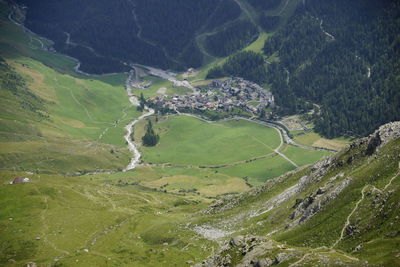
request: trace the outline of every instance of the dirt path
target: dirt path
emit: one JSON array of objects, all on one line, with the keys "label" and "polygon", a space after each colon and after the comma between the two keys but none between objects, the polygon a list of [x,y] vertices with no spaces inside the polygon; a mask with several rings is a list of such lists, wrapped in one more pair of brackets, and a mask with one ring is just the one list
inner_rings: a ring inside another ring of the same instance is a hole
[{"label": "dirt path", "polygon": [[282,138],[281,136],[281,142],[278,148],[274,149],[273,149],[269,146],[263,142],[254,137],[252,137],[253,139],[270,149],[274,151],[275,153],[283,158],[290,163],[295,167],[298,168],[299,166],[291,160],[285,155],[283,154],[279,151],[282,145],[283,145]]},{"label": "dirt path", "polygon": [[360,204],[364,199],[365,195],[365,191],[369,186],[370,185],[365,185],[367,186],[364,186],[361,192],[362,196],[357,202],[355,206],[351,212],[346,219],[345,225],[343,227],[341,231],[340,237],[336,240],[336,242],[330,247],[332,248],[336,247],[340,241],[344,238],[345,231],[346,229],[350,224],[350,219],[355,212],[358,208]]},{"label": "dirt path", "polygon": [[[49,225],[48,227],[46,215],[47,214],[49,205],[48,204],[48,196],[43,196],[43,201],[45,204],[45,209],[41,212],[40,217],[42,224],[41,238],[43,238],[43,241],[48,245],[54,250],[63,255],[61,256],[56,257],[56,259],[61,259],[70,254],[70,252],[59,248],[52,242],[48,239]],[[38,195],[43,195],[41,191],[36,187],[36,191],[40,194]]]},{"label": "dirt path", "polygon": [[364,200],[365,196],[365,192],[367,189],[372,187],[372,190],[377,190],[375,191],[381,192],[386,191],[392,183],[394,179],[398,177],[400,175],[400,171],[393,176],[385,186],[383,189],[379,189],[374,186],[369,185],[365,185],[361,191],[361,197],[357,202],[355,206],[351,212],[347,217],[345,224],[342,229],[341,232],[340,236],[336,241],[331,247],[332,248],[336,247],[343,239],[344,237],[346,228],[350,225],[350,220],[353,215],[358,208],[361,202]]},{"label": "dirt path", "polygon": [[251,22],[252,24],[256,26],[259,33],[263,32],[261,25],[260,27],[259,25],[255,18],[257,17],[255,14],[254,10],[252,10],[252,7],[248,6],[247,7],[248,3],[246,2],[241,1],[243,0],[234,0],[238,5]]}]

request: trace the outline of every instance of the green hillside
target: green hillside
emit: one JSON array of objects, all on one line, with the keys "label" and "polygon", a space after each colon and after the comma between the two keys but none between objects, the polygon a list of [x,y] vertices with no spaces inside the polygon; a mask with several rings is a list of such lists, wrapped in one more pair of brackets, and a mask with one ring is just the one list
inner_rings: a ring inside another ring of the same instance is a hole
[{"label": "green hillside", "polygon": [[92,171],[100,169],[113,170],[124,167],[129,160],[130,153],[126,150],[124,141],[122,137],[125,132],[124,127],[132,117],[138,114],[128,101],[124,87],[119,75],[112,75],[101,77],[88,77],[81,75],[73,74],[72,67],[76,63],[72,60],[60,55],[39,49],[32,41],[39,40],[37,36],[25,33],[21,28],[1,18],[0,56],[2,57],[0,72],[2,78],[1,93],[1,141],[0,161],[2,170],[24,170],[38,172],[67,173]]}]

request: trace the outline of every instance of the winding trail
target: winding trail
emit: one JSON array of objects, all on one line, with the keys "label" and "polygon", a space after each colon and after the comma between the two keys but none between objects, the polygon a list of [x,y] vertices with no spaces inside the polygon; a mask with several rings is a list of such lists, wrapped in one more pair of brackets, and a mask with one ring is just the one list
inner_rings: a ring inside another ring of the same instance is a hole
[{"label": "winding trail", "polygon": [[277,14],[278,16],[282,15],[282,14],[286,9],[290,1],[291,0],[287,0],[282,8]]},{"label": "winding trail", "polygon": [[340,241],[344,238],[346,228],[350,225],[350,219],[355,212],[358,208],[360,204],[364,199],[365,195],[365,191],[369,186],[370,185],[365,185],[367,186],[364,186],[361,192],[362,196],[357,202],[355,206],[351,212],[348,216],[346,220],[346,222],[341,231],[340,237],[336,240],[336,242],[330,247],[332,248],[336,247]]},{"label": "winding trail", "polygon": [[234,0],[236,3],[248,18],[251,22],[251,23],[257,27],[259,33],[263,32],[262,27],[260,26],[255,18],[256,16],[253,14],[251,14],[255,12],[252,12],[251,7],[247,6],[248,3],[243,3],[243,1],[241,0]]},{"label": "winding trail", "polygon": [[345,235],[345,231],[346,229],[350,224],[350,220],[353,215],[358,208],[362,201],[364,200],[365,196],[365,192],[367,188],[371,188],[372,186],[372,190],[377,191],[381,193],[387,190],[392,183],[394,179],[398,177],[400,175],[400,171],[398,171],[389,181],[384,187],[383,189],[376,188],[375,186],[369,185],[365,185],[362,190],[361,192],[362,196],[361,197],[357,202],[355,206],[351,212],[347,217],[345,224],[342,229],[339,237],[336,241],[331,247],[332,248],[336,247],[339,243],[341,241],[342,241]]},{"label": "winding trail", "polygon": [[67,37],[65,44],[69,46],[77,46],[82,47],[88,50],[94,55],[97,57],[104,57],[96,52],[93,48],[87,45],[76,43],[72,41],[71,40],[71,36],[68,32],[64,32],[64,33]]},{"label": "winding trail", "polygon": [[[13,19],[13,15],[14,15],[16,9],[18,8],[17,5],[13,4],[13,5],[10,12],[8,16],[9,21],[18,26],[24,31],[28,33],[29,33],[30,43],[29,41],[29,46],[31,49],[38,50],[42,50],[46,51],[48,50],[41,39],[49,41],[47,38],[40,36],[24,26],[22,23],[20,23]],[[40,44],[40,48],[32,46],[32,42],[33,40],[37,40]]]}]

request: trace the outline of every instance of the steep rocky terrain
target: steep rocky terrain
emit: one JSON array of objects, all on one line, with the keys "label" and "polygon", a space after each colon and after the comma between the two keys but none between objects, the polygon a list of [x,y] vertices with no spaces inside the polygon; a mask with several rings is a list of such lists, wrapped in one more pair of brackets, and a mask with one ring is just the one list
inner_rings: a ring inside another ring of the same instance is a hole
[{"label": "steep rocky terrain", "polygon": [[399,214],[400,208],[400,121],[384,125],[368,137],[357,140],[344,150],[309,167],[290,173],[268,182],[262,186],[237,196],[229,196],[214,203],[199,214],[194,229],[206,237],[221,240],[221,250],[198,266],[330,266],[335,265],[358,266],[394,266],[400,264],[400,218]]}]

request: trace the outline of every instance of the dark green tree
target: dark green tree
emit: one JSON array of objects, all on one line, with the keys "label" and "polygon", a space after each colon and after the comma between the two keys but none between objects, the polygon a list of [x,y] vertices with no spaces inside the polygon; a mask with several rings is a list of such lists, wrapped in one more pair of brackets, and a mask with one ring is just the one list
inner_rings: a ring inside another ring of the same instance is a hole
[{"label": "dark green tree", "polygon": [[153,129],[152,123],[149,119],[146,128],[146,133],[142,138],[143,145],[149,147],[154,146],[158,143],[159,139],[159,135],[156,134]]},{"label": "dark green tree", "polygon": [[266,114],[265,109],[262,109],[259,115],[259,118],[263,119],[264,117],[265,119]]},{"label": "dark green tree", "polygon": [[139,111],[143,111],[147,103],[146,99],[144,97],[143,93],[140,94],[139,102],[139,106],[137,108]]}]

